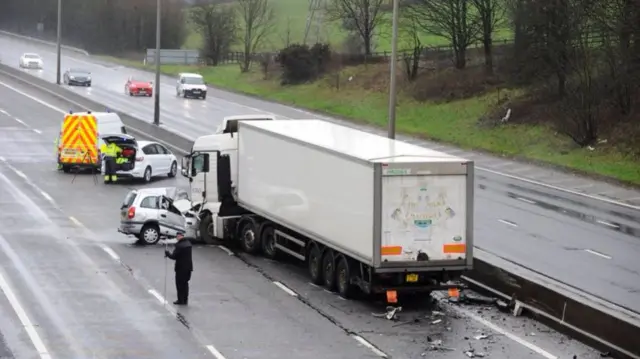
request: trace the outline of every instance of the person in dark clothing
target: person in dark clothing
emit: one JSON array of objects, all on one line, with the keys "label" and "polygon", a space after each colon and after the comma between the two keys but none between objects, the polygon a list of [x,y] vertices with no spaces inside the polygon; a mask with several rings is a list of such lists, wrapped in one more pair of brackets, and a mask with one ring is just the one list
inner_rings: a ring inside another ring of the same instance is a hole
[{"label": "person in dark clothing", "polygon": [[188,305],[189,283],[193,269],[192,254],[192,243],[187,239],[185,239],[183,234],[179,233],[177,236],[177,240],[178,240],[172,253],[165,249],[165,256],[175,261],[174,269],[175,271],[175,281],[178,299],[172,304],[179,305]]}]

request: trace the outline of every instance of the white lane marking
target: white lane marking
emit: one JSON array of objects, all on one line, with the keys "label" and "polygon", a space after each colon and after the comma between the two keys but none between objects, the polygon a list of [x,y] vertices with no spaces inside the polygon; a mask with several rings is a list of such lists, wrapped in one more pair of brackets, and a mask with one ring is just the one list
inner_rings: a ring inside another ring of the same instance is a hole
[{"label": "white lane marking", "polygon": [[112,258],[116,261],[120,262],[120,258],[118,255],[114,250],[109,247],[105,245],[100,245],[101,249],[105,252]]},{"label": "white lane marking", "polygon": [[517,199],[524,202],[531,204],[536,204],[536,202],[525,198],[520,197],[516,197],[516,199]]},{"label": "white lane marking", "polygon": [[148,292],[156,298],[160,303],[164,305],[168,303],[167,302],[157,291],[153,289],[149,289]]},{"label": "white lane marking", "polygon": [[16,118],[14,118],[14,120],[23,125],[28,127],[28,126],[25,122],[20,119]]},{"label": "white lane marking", "polygon": [[377,355],[383,358],[387,358],[388,356],[383,352],[377,348],[372,344],[365,339],[358,335],[354,334],[350,335],[357,341],[372,351]]},{"label": "white lane marking", "polygon": [[44,191],[40,190],[39,192],[46,200],[55,205],[56,204],[54,199],[47,193]]},{"label": "white lane marking", "polygon": [[598,220],[597,219],[597,223],[613,228],[619,228],[619,226],[615,224],[606,221]]},{"label": "white lane marking", "polygon": [[28,335],[31,341],[38,353],[41,359],[52,359],[44,343],[36,331],[34,326],[20,303],[9,285],[0,273],[0,287],[4,293],[10,304],[15,312]]},{"label": "white lane marking", "polygon": [[67,112],[57,107],[28,94],[18,89],[3,82],[0,82],[0,86],[1,85],[30,99],[41,104],[42,105],[56,111],[67,114]]},{"label": "white lane marking", "polygon": [[222,245],[218,245],[218,249],[219,248],[226,252],[229,256],[233,256],[234,254],[231,250],[226,247]]},{"label": "white lane marking", "polygon": [[508,331],[477,315],[470,311],[460,307],[455,307],[451,306],[450,308],[464,315],[469,317],[494,331],[522,345],[540,355],[548,359],[558,359],[558,357],[549,353],[543,349],[528,341]]},{"label": "white lane marking", "polygon": [[20,177],[22,177],[24,179],[28,179],[28,176],[27,178],[26,174],[19,170],[12,168],[11,168],[14,172],[14,173]]},{"label": "white lane marking", "polygon": [[206,345],[206,347],[213,355],[216,359],[227,359],[212,345]]},{"label": "white lane marking", "polygon": [[612,257],[602,253],[589,249],[585,249],[585,251],[591,254],[607,259],[612,259]]},{"label": "white lane marking", "polygon": [[519,226],[515,223],[507,220],[502,219],[498,219],[498,221],[504,224],[514,227],[518,227]]},{"label": "white lane marking", "polygon": [[41,131],[37,129],[34,129],[32,130],[38,134],[42,134],[42,132]]},{"label": "white lane marking", "polygon": [[274,281],[273,283],[285,292],[290,295],[296,297],[299,295],[282,283],[278,281]]},{"label": "white lane marking", "polygon": [[84,226],[79,220],[72,216],[69,216],[69,219],[75,224],[79,227],[84,227]]},{"label": "white lane marking", "polygon": [[5,115],[9,116],[9,113],[3,109],[0,109],[0,113],[4,114]]}]

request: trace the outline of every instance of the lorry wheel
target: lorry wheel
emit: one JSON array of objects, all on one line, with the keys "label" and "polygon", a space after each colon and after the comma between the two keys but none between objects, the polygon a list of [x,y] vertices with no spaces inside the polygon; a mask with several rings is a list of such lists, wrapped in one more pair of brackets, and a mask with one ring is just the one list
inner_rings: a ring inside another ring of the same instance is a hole
[{"label": "lorry wheel", "polygon": [[199,230],[200,236],[203,242],[207,244],[219,244],[219,242],[214,236],[213,228],[214,230],[212,215],[208,214],[200,221]]},{"label": "lorry wheel", "polygon": [[70,168],[71,170],[70,166],[64,165],[62,167],[63,172],[66,173],[70,173]]},{"label": "lorry wheel", "polygon": [[325,288],[331,291],[334,291],[336,287],[336,281],[335,260],[333,250],[327,249],[323,257],[322,262],[322,269],[324,280],[324,284]]},{"label": "lorry wheel", "polygon": [[244,251],[250,254],[257,254],[261,248],[261,242],[259,237],[256,233],[254,222],[249,220],[244,223],[240,232],[240,242],[242,247]]},{"label": "lorry wheel", "polygon": [[353,295],[354,288],[351,283],[351,276],[349,263],[346,257],[342,255],[340,255],[337,261],[336,272],[336,284],[338,293],[345,299],[350,299]]},{"label": "lorry wheel", "polygon": [[320,250],[317,245],[311,243],[311,247],[309,251],[308,258],[308,263],[309,273],[311,278],[311,282],[314,284],[319,285],[323,284],[322,267],[322,254]]},{"label": "lorry wheel", "polygon": [[275,244],[276,244],[275,236],[274,231],[275,233],[274,227],[268,226],[262,231],[261,236],[261,244],[263,255],[267,258],[275,260],[278,254]]}]

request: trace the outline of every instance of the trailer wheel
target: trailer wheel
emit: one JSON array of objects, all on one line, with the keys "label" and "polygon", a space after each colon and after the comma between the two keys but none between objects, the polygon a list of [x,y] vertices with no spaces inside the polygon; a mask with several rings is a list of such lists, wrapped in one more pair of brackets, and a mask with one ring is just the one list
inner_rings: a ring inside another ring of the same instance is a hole
[{"label": "trailer wheel", "polygon": [[260,238],[256,233],[256,227],[253,221],[249,220],[243,223],[241,228],[240,235],[240,242],[242,247],[244,251],[250,254],[257,254],[261,248],[261,242]]},{"label": "trailer wheel", "polygon": [[261,234],[261,244],[263,255],[267,258],[275,260],[278,254],[276,247],[275,232],[274,228],[272,226],[268,226],[264,228]]},{"label": "trailer wheel", "polygon": [[319,285],[323,284],[322,265],[322,254],[320,250],[316,244],[311,244],[311,247],[309,251],[308,258],[308,263],[309,273],[311,278],[311,282],[314,284]]},{"label": "trailer wheel", "polygon": [[349,299],[353,296],[354,288],[351,282],[351,270],[349,262],[345,256],[341,255],[337,258],[336,273],[336,284],[338,293],[345,299]]},{"label": "trailer wheel", "polygon": [[213,222],[212,216],[208,213],[200,222],[199,228],[200,236],[203,242],[207,244],[219,244],[219,241],[214,237],[213,232],[214,227]]},{"label": "trailer wheel", "polygon": [[327,249],[324,254],[322,262],[322,270],[324,278],[324,285],[329,291],[334,291],[336,287],[336,280],[335,261],[334,254],[331,249]]}]

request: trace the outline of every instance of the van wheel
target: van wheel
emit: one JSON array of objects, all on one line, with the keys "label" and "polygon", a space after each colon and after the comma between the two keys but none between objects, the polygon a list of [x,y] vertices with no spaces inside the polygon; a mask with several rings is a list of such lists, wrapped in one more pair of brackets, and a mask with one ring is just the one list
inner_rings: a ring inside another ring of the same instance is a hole
[{"label": "van wheel", "polygon": [[276,247],[275,232],[274,227],[268,226],[262,231],[261,238],[261,244],[263,255],[267,258],[275,260],[278,254]]},{"label": "van wheel", "polygon": [[261,242],[260,237],[256,234],[256,230],[254,222],[248,219],[242,226],[240,233],[240,242],[242,247],[244,251],[250,254],[257,254],[261,248]]},{"label": "van wheel", "polygon": [[320,285],[323,283],[322,260],[322,254],[320,250],[316,244],[311,244],[311,247],[309,251],[308,258],[308,267],[311,280],[312,284]]},{"label": "van wheel", "polygon": [[170,169],[170,173],[169,171],[168,177],[172,178],[176,176],[177,172],[177,162],[174,161],[171,166]]},{"label": "van wheel", "polygon": [[336,272],[336,284],[338,293],[345,299],[349,299],[353,296],[354,288],[351,283],[351,270],[349,262],[345,256],[340,255],[337,261]]},{"label": "van wheel", "polygon": [[157,225],[153,224],[147,224],[143,226],[143,227],[138,237],[143,243],[147,245],[151,245],[155,244],[159,241],[160,237],[159,229]]},{"label": "van wheel", "polygon": [[147,167],[145,170],[143,180],[147,183],[151,182],[152,176],[152,172],[151,167]]},{"label": "van wheel", "polygon": [[324,278],[324,285],[327,290],[334,291],[336,287],[336,281],[335,260],[333,251],[328,248],[323,256],[322,263],[322,270]]},{"label": "van wheel", "polygon": [[63,172],[66,173],[70,173],[71,168],[69,167],[71,166],[63,165],[62,168]]}]

